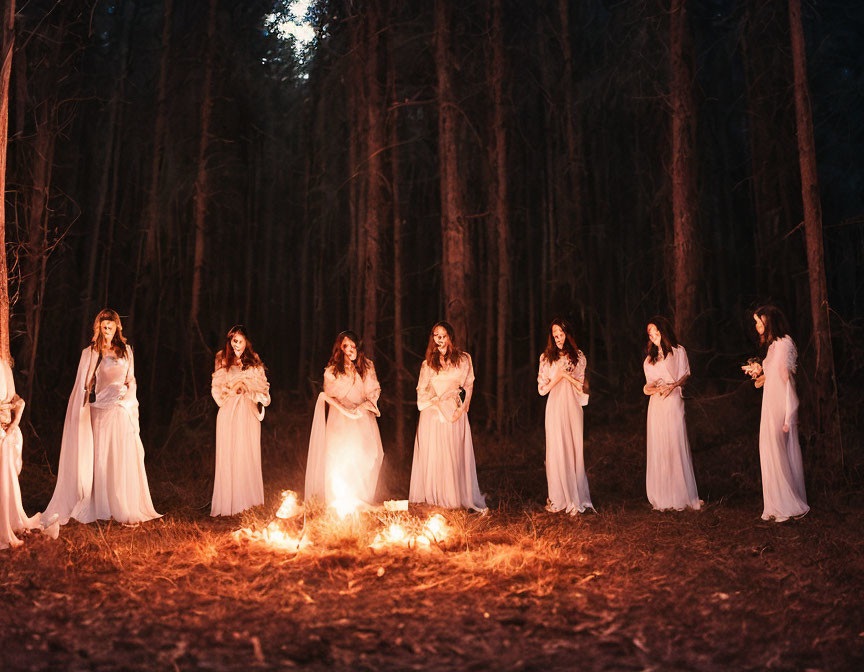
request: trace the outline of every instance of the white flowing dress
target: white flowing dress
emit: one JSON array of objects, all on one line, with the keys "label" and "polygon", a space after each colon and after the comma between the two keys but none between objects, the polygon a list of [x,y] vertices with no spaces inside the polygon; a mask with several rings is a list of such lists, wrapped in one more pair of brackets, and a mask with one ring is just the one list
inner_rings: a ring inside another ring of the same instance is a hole
[{"label": "white flowing dress", "polygon": [[380,386],[373,363],[369,361],[364,378],[355,371],[341,375],[336,374],[333,366],[325,368],[323,390],[317,400],[310,437],[305,482],[305,499],[319,499],[325,503],[343,502],[368,506],[374,502],[378,479],[383,460],[383,450],[377,420],[380,415],[377,404],[380,394]]},{"label": "white flowing dress", "polygon": [[30,517],[26,516],[22,504],[18,478],[22,468],[22,456],[23,440],[21,430],[16,426],[11,432],[7,429],[11,422],[11,405],[16,396],[11,368],[6,361],[0,359],[0,549],[17,546],[23,543],[14,533],[41,527],[41,513]]},{"label": "white flowing dress", "polygon": [[[791,337],[785,336],[772,342],[762,364],[765,379],[763,390],[759,444],[763,491],[764,507],[762,518],[766,520],[773,518],[779,522],[807,513],[809,509],[806,496],[802,459],[798,434],[798,411],[799,401],[796,393],[793,376],[797,367],[797,349]],[[788,432],[783,431],[783,425],[788,425]]]},{"label": "white flowing dress", "polygon": [[144,464],[144,449],[140,437],[137,394],[132,348],[127,346],[126,357],[118,358],[112,354],[104,355],[97,369],[95,385],[96,395],[95,404],[86,403],[86,385],[98,361],[97,353],[89,346],[82,352],[75,384],[68,404],[62,440],[57,482],[53,497],[42,517],[43,524],[58,521],[63,525],[72,517],[83,523],[112,518],[122,523],[137,523],[160,517],[153,507]]},{"label": "white flowing dress", "polygon": [[[655,510],[666,510],[701,509],[701,504],[698,495],[687,433],[684,402],[681,387],[677,387],[665,398],[658,394],[651,394],[647,414],[647,451],[646,490],[649,501]],[[647,384],[672,383],[691,373],[686,351],[682,346],[676,346],[669,354],[652,364],[646,356],[643,367]]]},{"label": "white flowing dress", "polygon": [[538,377],[538,392],[542,395],[548,395],[545,414],[546,448],[546,471],[548,487],[549,508],[555,511],[565,511],[569,514],[581,513],[592,506],[583,455],[583,408],[588,402],[588,395],[579,392],[573,384],[566,380],[561,380],[549,391],[549,383],[559,369],[583,383],[587,362],[583,352],[578,351],[577,364],[573,364],[565,352],[554,362],[550,363],[544,354],[540,358]]},{"label": "white flowing dress", "polygon": [[[449,365],[436,372],[424,361],[421,368],[417,390],[418,407],[420,414],[415,441],[409,496],[409,502],[428,503],[449,508],[463,507],[485,512],[487,508],[484,497],[479,490],[470,425],[467,415],[463,412],[455,422],[450,421],[462,402],[459,396],[460,387],[465,390],[467,402],[472,394],[474,379],[473,363],[470,356],[465,352],[456,366]],[[432,404],[437,399],[442,410]]]},{"label": "white flowing dress", "polygon": [[[210,516],[230,516],[264,503],[264,494],[261,464],[261,422],[264,413],[263,408],[270,404],[269,386],[264,368],[260,366],[251,366],[245,369],[233,364],[228,370],[221,366],[213,372],[211,387],[211,393],[219,408],[216,425],[215,475]],[[247,392],[239,394],[231,387],[242,381],[246,386]],[[263,406],[260,414],[258,408],[259,402]]]}]

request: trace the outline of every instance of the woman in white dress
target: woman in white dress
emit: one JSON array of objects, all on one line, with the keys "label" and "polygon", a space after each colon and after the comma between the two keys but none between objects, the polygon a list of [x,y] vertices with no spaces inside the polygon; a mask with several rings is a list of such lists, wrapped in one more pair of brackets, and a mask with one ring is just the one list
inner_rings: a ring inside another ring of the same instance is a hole
[{"label": "woman in white dress", "polygon": [[794,379],[797,366],[797,349],[789,333],[788,323],[782,312],[774,306],[763,306],[755,311],[753,318],[762,348],[766,353],[762,363],[752,363],[742,367],[755,381],[756,387],[763,387],[759,445],[764,505],[762,519],[779,522],[806,514],[809,510],[806,494],[801,453],[798,434],[798,400]]},{"label": "woman in white dress", "polygon": [[243,325],[236,325],[228,331],[224,347],[217,353],[211,387],[211,393],[219,408],[216,425],[216,459],[214,485],[210,516],[230,516],[264,503],[263,480],[261,466],[261,424],[266,406],[270,403],[269,386],[264,365],[254,350]]},{"label": "woman in white dress", "polygon": [[486,513],[485,497],[480,493],[477,479],[472,438],[467,415],[473,391],[474,375],[472,360],[468,353],[460,351],[455,344],[453,327],[447,322],[438,322],[433,327],[421,368],[417,390],[417,402],[420,413],[415,441],[409,496],[409,501],[415,503],[427,503],[449,508],[464,507]]},{"label": "woman in white dress", "polygon": [[339,509],[351,510],[368,507],[374,502],[379,474],[383,460],[383,449],[377,422],[380,413],[377,404],[380,394],[380,387],[373,362],[365,357],[359,337],[352,331],[343,331],[336,338],[328,364],[324,371],[323,391],[318,397],[310,436],[305,485],[305,496],[307,500],[315,499]]},{"label": "woman in white dress", "polygon": [[98,314],[94,322],[92,343],[82,351],[76,379],[68,404],[62,439],[57,483],[52,499],[42,517],[43,524],[58,521],[64,525],[71,517],[85,524],[98,519],[114,519],[125,524],[134,524],[160,517],[152,505],[144,463],[144,450],[140,434],[133,351],[123,337],[121,320],[115,311],[105,309]]},{"label": "woman in white dress", "polygon": [[643,390],[650,398],[647,416],[647,453],[646,488],[649,501],[655,510],[700,509],[702,503],[698,496],[687,432],[682,388],[691,375],[685,348],[679,344],[670,324],[664,317],[654,317],[647,326],[647,355],[643,363],[646,382]]},{"label": "woman in white dress", "polygon": [[564,511],[571,515],[593,509],[583,460],[583,406],[587,405],[589,397],[585,388],[585,375],[587,360],[577,345],[568,324],[564,320],[554,319],[550,326],[546,349],[540,357],[538,376],[538,393],[547,397],[545,417],[546,445],[546,471],[548,487],[548,502],[545,508],[551,512]]},{"label": "woman in white dress", "polygon": [[11,367],[5,360],[0,360],[0,549],[17,546],[23,543],[15,534],[20,532],[41,527],[41,513],[30,517],[26,516],[22,504],[18,478],[22,468],[22,455],[23,439],[19,425],[25,404],[23,400],[16,394]]}]

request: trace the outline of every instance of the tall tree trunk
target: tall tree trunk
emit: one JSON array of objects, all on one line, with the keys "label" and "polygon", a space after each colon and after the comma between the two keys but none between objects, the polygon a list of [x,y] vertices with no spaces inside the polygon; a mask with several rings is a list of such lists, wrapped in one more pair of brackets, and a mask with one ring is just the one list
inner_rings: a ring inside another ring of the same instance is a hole
[{"label": "tall tree trunk", "polygon": [[694,325],[697,315],[698,270],[699,266],[696,217],[697,205],[695,149],[695,110],[692,91],[692,76],[689,56],[688,19],[686,8],[687,0],[672,0],[670,16],[670,45],[672,169],[673,251],[673,271],[672,288],[675,330],[682,341],[689,344],[697,335]]},{"label": "tall tree trunk", "polygon": [[817,412],[820,428],[829,439],[829,459],[834,469],[842,469],[843,463],[842,443],[839,439],[838,405],[832,345],[830,336],[829,311],[823,245],[822,215],[818,181],[812,114],[807,77],[806,51],[803,31],[800,0],[789,0],[789,16],[794,75],[794,94],[804,217],[805,238],[807,255],[811,312],[816,358],[815,387],[818,407]]},{"label": "tall tree trunk", "polygon": [[408,453],[408,439],[406,435],[405,381],[403,333],[404,327],[403,304],[403,249],[400,190],[399,109],[397,103],[396,78],[396,62],[394,56],[394,40],[392,36],[388,41],[388,59],[387,64],[388,88],[392,106],[392,115],[390,119],[388,142],[390,149],[391,184],[393,231],[393,280],[394,326],[395,392],[395,410],[397,458],[401,462]]},{"label": "tall tree trunk", "polygon": [[197,174],[195,184],[194,226],[195,234],[193,269],[190,303],[189,328],[195,330],[188,335],[189,352],[192,353],[192,342],[195,334],[202,335],[198,321],[200,308],[203,277],[205,250],[207,237],[208,175],[207,154],[210,138],[210,126],[213,103],[212,83],[214,66],[215,32],[217,5],[216,0],[209,0],[207,42],[201,105],[200,137],[197,162]]},{"label": "tall tree trunk", "polygon": [[442,280],[446,318],[455,329],[457,341],[470,347],[468,329],[469,300],[467,279],[470,262],[469,242],[464,210],[459,160],[459,149],[457,127],[458,114],[453,89],[453,56],[451,46],[451,4],[446,0],[435,0],[435,53],[438,95],[438,157],[439,161],[442,239]]},{"label": "tall tree trunk", "polygon": [[87,267],[85,297],[82,309],[80,333],[83,341],[88,340],[92,321],[94,317],[92,308],[100,241],[101,227],[108,199],[111,160],[114,154],[114,145],[117,132],[117,120],[119,104],[119,91],[115,90],[109,103],[109,111],[104,152],[104,158],[99,167],[101,171],[98,187],[97,202],[93,218]]},{"label": "tall tree trunk", "polygon": [[48,199],[52,172],[54,139],[56,128],[54,118],[54,101],[50,99],[40,105],[36,125],[32,163],[32,180],[27,217],[27,238],[24,276],[21,297],[23,306],[27,336],[23,350],[27,374],[25,398],[28,402],[32,400],[32,393],[35,381],[35,370],[41,323],[47,267],[48,248],[47,231]]},{"label": "tall tree trunk", "polygon": [[368,3],[366,14],[366,42],[367,51],[365,60],[367,92],[366,96],[367,118],[367,180],[366,214],[364,225],[363,270],[362,274],[364,290],[362,325],[365,351],[372,359],[375,355],[376,329],[378,314],[378,291],[380,271],[379,257],[380,253],[380,232],[384,218],[385,202],[383,186],[383,157],[385,133],[385,122],[383,108],[383,94],[378,74],[380,30],[380,9],[377,2]]},{"label": "tall tree trunk", "polygon": [[506,384],[510,374],[510,367],[507,358],[507,345],[509,341],[509,311],[511,298],[510,245],[507,173],[508,162],[507,139],[505,123],[504,96],[505,63],[501,0],[491,0],[492,79],[493,123],[494,147],[492,164],[495,169],[494,183],[493,220],[497,233],[497,320],[495,329],[497,346],[496,359],[496,407],[495,414],[496,428],[500,431],[504,428],[508,386]]},{"label": "tall tree trunk", "polygon": [[163,19],[160,60],[153,142],[153,154],[151,158],[149,187],[143,228],[146,236],[145,257],[151,271],[149,275],[151,280],[160,278],[161,272],[159,254],[159,200],[160,168],[162,163],[167,121],[167,83],[171,36],[173,8],[173,0],[163,0]]},{"label": "tall tree trunk", "polygon": [[2,17],[2,70],[0,70],[0,357],[11,365],[9,318],[10,314],[5,232],[6,218],[5,200],[9,109],[9,92],[14,42],[15,0],[6,0]]},{"label": "tall tree trunk", "polygon": [[559,192],[564,198],[566,227],[562,227],[560,234],[565,252],[564,267],[553,272],[562,273],[564,278],[557,278],[557,284],[567,284],[572,303],[592,301],[587,295],[595,285],[586,281],[592,276],[590,267],[591,256],[587,249],[590,239],[589,230],[582,226],[582,166],[580,128],[578,120],[573,117],[576,107],[572,47],[570,32],[570,8],[573,3],[569,0],[559,0],[558,9],[561,32],[561,41],[563,64],[562,84],[563,92],[563,121],[567,155],[565,169],[562,174],[563,182],[559,187]]}]

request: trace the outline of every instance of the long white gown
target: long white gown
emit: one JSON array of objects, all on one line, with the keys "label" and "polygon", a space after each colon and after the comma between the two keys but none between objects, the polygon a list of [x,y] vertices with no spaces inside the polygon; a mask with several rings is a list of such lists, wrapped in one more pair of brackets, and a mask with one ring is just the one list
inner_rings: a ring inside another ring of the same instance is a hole
[{"label": "long white gown", "polygon": [[[666,510],[701,509],[701,504],[698,495],[687,433],[684,402],[681,387],[676,387],[665,399],[659,394],[650,395],[647,417],[647,451],[646,490],[649,501],[655,510]],[[646,356],[643,366],[647,384],[672,383],[691,373],[686,351],[682,346],[677,346],[663,358],[652,364]]]},{"label": "long white gown", "polygon": [[[269,386],[264,368],[260,366],[251,366],[245,369],[235,365],[226,370],[221,366],[213,372],[211,387],[211,393],[219,408],[216,425],[216,446],[214,486],[210,516],[234,515],[247,509],[264,503],[263,479],[261,465],[261,421],[263,417],[263,408],[270,404]],[[245,383],[248,391],[239,395],[230,387],[241,382]],[[260,415],[258,409],[259,403],[263,406]]]},{"label": "long white gown", "polygon": [[545,416],[546,446],[546,471],[548,487],[549,508],[554,511],[565,511],[569,514],[581,513],[592,506],[583,455],[583,408],[588,402],[588,395],[579,392],[573,384],[566,380],[559,381],[550,391],[548,387],[553,376],[559,369],[580,381],[584,381],[587,360],[582,352],[578,351],[577,364],[573,364],[567,354],[561,354],[555,362],[550,363],[544,354],[540,358],[538,377],[538,392],[547,397]]},{"label": "long white gown", "polygon": [[[797,349],[791,337],[785,336],[772,342],[762,364],[765,379],[763,390],[759,445],[763,490],[764,507],[762,518],[766,520],[773,518],[778,522],[807,513],[809,509],[807,502],[801,453],[798,434],[798,410],[799,402],[795,388],[793,375],[797,367]],[[788,425],[788,432],[783,431],[783,425]]]},{"label": "long white gown", "polygon": [[332,366],[325,368],[323,391],[318,397],[310,436],[305,485],[305,499],[319,499],[327,504],[342,502],[368,506],[374,502],[379,474],[383,460],[383,450],[377,420],[380,415],[377,404],[380,394],[380,386],[373,363],[369,361],[365,377],[361,377],[356,371],[338,376]]},{"label": "long white gown", "polygon": [[16,396],[12,371],[6,360],[0,360],[0,549],[17,546],[23,543],[14,533],[41,527],[41,514],[38,513],[31,517],[26,516],[22,504],[18,478],[22,468],[22,454],[23,440],[21,431],[17,426],[11,431],[7,431],[12,419],[11,406]]},{"label": "long white gown", "polygon": [[[463,413],[454,423],[450,419],[463,402],[459,397],[459,387],[463,388],[468,396],[472,393],[474,378],[473,365],[470,355],[465,353],[456,366],[446,366],[436,373],[424,360],[421,368],[417,390],[417,402],[420,415],[416,435],[408,501],[415,503],[427,503],[449,508],[463,507],[483,511],[487,510],[485,499],[479,490],[470,425],[467,414]],[[440,401],[441,411],[431,404],[436,398]]]},{"label": "long white gown", "polygon": [[153,507],[144,464],[144,450],[140,435],[136,381],[134,375],[134,359],[131,347],[127,346],[125,358],[118,358],[112,354],[103,357],[96,373],[96,400],[94,404],[86,403],[86,384],[98,361],[98,354],[89,346],[82,351],[75,383],[68,404],[62,439],[57,482],[53,496],[42,517],[43,523],[66,523],[71,517],[83,523],[112,518],[123,523],[137,523],[160,517]]}]

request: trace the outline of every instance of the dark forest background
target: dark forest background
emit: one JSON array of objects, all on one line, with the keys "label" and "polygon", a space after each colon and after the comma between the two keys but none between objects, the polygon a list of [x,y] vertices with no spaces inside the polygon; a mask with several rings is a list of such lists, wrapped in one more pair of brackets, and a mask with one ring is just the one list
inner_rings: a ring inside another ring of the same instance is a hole
[{"label": "dark forest background", "polygon": [[[410,455],[416,377],[432,323],[447,316],[474,359],[477,376],[471,422],[503,434],[542,427],[542,402],[535,389],[536,366],[552,316],[569,317],[589,361],[593,413],[614,415],[622,402],[640,402],[645,323],[655,312],[673,316],[691,356],[694,395],[721,395],[746,384],[737,367],[756,351],[751,308],[770,300],[788,313],[801,354],[798,388],[815,419],[817,363],[799,159],[788,0],[399,1],[322,0],[311,10],[318,38],[303,54],[274,28],[292,3],[275,0],[18,0],[10,84],[6,232],[10,276],[12,349],[20,394],[28,401],[30,459],[55,463],[66,400],[96,311],[105,306],[118,310],[134,347],[147,453],[158,452],[179,427],[212,420],[209,380],[215,351],[233,323],[244,323],[268,367],[277,406],[300,408],[314,396],[335,335],[346,327],[360,332],[382,378],[385,449]],[[821,203],[830,333],[847,443],[858,433],[864,333],[864,3],[805,0],[802,14]],[[684,134],[673,137],[673,115],[685,120]],[[810,420],[812,441],[826,423]]]}]

